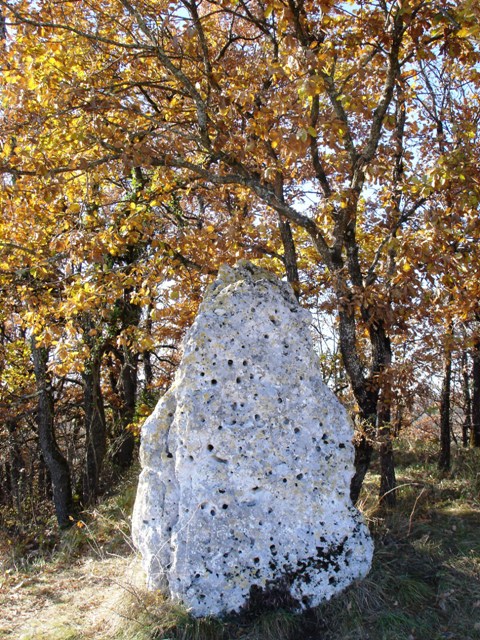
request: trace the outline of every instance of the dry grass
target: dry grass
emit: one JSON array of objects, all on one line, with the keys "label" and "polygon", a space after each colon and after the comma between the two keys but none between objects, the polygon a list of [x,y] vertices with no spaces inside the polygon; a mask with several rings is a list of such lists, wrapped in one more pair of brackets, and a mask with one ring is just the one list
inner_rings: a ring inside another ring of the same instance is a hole
[{"label": "dry grass", "polygon": [[138,563],[129,546],[129,514],[135,490],[133,482],[126,484],[118,496],[106,501],[98,510],[85,515],[84,525],[64,534],[53,554],[39,554],[25,562],[12,548],[3,554],[4,573],[0,580],[0,637],[8,640],[370,640],[480,640],[480,452],[458,452],[452,474],[441,475],[436,471],[432,449],[423,445],[416,449],[404,446],[397,451],[399,488],[397,508],[383,511],[376,496],[378,479],[373,468],[360,501],[376,543],[376,550],[372,570],[367,578],[309,614],[301,616],[282,611],[269,612],[251,619],[194,620],[182,609],[158,594],[145,592]]}]

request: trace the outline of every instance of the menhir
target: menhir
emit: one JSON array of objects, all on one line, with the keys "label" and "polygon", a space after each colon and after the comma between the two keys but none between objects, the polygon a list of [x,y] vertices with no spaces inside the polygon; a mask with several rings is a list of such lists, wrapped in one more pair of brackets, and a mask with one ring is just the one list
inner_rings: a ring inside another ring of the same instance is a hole
[{"label": "menhir", "polygon": [[309,329],[310,314],[299,306],[289,285],[264,270],[243,261],[234,268],[224,266],[207,292],[196,319],[185,338],[184,355],[173,384],[142,428],[141,454],[142,470],[133,517],[133,539],[141,552],[150,587],[167,591],[174,600],[182,602],[195,616],[220,615],[258,607],[281,606],[297,610],[317,605],[369,571],[374,546],[360,515],[349,500],[349,487],[353,471],[352,427],[342,405],[323,382]]}]

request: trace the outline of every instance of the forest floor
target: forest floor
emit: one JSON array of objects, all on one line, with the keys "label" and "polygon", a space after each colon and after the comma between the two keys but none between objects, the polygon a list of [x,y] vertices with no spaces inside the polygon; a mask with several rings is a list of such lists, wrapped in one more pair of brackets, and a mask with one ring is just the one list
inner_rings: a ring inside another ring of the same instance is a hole
[{"label": "forest floor", "polygon": [[423,445],[416,448],[404,445],[397,452],[398,505],[392,509],[382,509],[376,497],[378,478],[374,468],[368,477],[360,504],[375,539],[376,549],[372,569],[366,579],[353,585],[338,597],[306,615],[294,615],[284,611],[272,611],[250,620],[193,620],[184,612],[159,596],[144,591],[142,570],[129,542],[129,515],[135,490],[134,482],[126,483],[118,494],[108,499],[62,536],[48,552],[38,548],[30,551],[12,540],[0,545],[0,639],[5,640],[399,640],[480,640],[480,452],[458,451],[450,474],[440,475],[435,469],[434,448]]}]

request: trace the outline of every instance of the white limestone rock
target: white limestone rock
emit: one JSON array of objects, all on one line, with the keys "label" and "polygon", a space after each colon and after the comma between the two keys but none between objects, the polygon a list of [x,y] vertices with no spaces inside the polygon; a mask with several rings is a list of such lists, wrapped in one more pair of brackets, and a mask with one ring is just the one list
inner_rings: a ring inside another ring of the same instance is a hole
[{"label": "white limestone rock", "polygon": [[310,315],[299,306],[289,285],[250,263],[242,262],[234,268],[223,266],[206,296],[195,321],[185,338],[184,355],[174,382],[143,427],[141,451],[142,470],[133,517],[133,538],[143,557],[149,586],[166,590],[174,600],[180,601],[196,616],[217,615],[278,605],[298,610],[317,605],[368,572],[374,547],[361,517],[349,500],[349,486],[353,471],[352,427],[344,409],[322,380],[309,329]]}]

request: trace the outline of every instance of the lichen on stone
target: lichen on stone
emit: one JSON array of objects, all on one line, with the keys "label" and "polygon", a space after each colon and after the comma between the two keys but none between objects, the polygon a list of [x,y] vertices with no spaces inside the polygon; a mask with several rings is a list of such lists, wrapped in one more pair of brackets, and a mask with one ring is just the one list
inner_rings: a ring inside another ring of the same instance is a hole
[{"label": "lichen on stone", "polygon": [[352,427],[343,407],[323,382],[309,329],[310,314],[299,306],[290,286],[264,270],[244,262],[232,268],[224,265],[207,292],[196,319],[184,340],[184,354],[174,382],[142,429],[141,458],[142,470],[133,518],[133,539],[141,552],[150,588],[161,588],[189,608],[194,616],[219,615],[255,608],[263,597],[264,604],[283,598],[284,605],[298,610],[317,605],[368,572],[374,546],[358,511],[350,504],[349,486],[353,471]]}]

